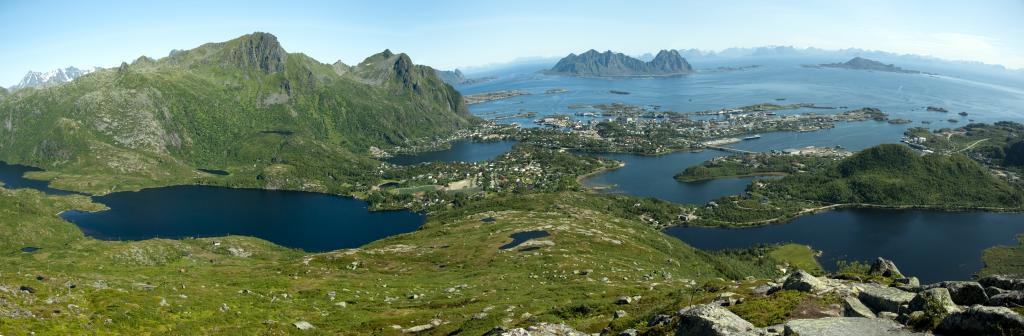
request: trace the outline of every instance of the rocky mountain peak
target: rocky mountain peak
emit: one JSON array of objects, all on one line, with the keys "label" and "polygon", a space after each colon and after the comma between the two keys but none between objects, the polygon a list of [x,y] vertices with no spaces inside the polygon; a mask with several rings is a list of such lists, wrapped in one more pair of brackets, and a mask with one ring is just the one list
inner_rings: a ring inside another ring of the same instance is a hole
[{"label": "rocky mountain peak", "polygon": [[98,70],[100,68],[86,69],[81,69],[71,66],[71,67],[55,69],[47,72],[43,72],[29,71],[18,84],[11,87],[11,91],[15,91],[20,89],[33,87],[37,88],[53,86],[69,82],[79,77]]},{"label": "rocky mountain peak", "polygon": [[233,41],[235,42],[229,52],[229,56],[232,62],[240,66],[256,68],[265,73],[275,73],[284,71],[287,54],[273,34],[258,32],[243,36]]}]

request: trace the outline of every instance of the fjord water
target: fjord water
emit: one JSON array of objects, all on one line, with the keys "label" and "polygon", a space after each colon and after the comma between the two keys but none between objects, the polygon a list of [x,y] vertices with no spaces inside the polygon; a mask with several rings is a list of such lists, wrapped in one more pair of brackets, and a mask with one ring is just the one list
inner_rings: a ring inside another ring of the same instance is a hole
[{"label": "fjord water", "polygon": [[356,247],[389,236],[416,230],[425,221],[425,216],[408,211],[369,212],[365,202],[350,198],[316,193],[251,189],[236,189],[202,186],[176,186],[141,190],[137,192],[121,192],[94,197],[94,201],[108,205],[109,210],[98,212],[66,211],[61,217],[79,226],[86,235],[105,240],[139,240],[153,238],[211,237],[230,235],[240,235],[258,237],[283,246],[314,252]]},{"label": "fjord water", "polygon": [[673,177],[682,169],[725,154],[718,151],[706,150],[698,152],[679,152],[658,156],[647,156],[624,154],[598,154],[594,156],[622,161],[625,165],[620,168],[596,175],[583,180],[584,186],[611,193],[623,193],[636,196],[657,198],[675,203],[702,204],[724,196],[742,193],[748,184],[758,177],[729,178],[695,182],[676,182]]},{"label": "fjord water", "polygon": [[[533,125],[532,119],[551,114],[572,114],[571,104],[588,105],[617,102],[645,106],[660,106],[662,110],[685,112],[723,109],[761,103],[812,103],[822,106],[855,108],[876,107],[896,118],[910,119],[914,123],[898,127],[924,126],[937,128],[963,125],[971,119],[980,122],[1023,119],[1024,112],[1018,109],[1024,105],[1024,89],[955,77],[839,69],[825,69],[805,68],[800,65],[839,61],[828,59],[805,59],[796,61],[750,58],[694,66],[709,69],[692,75],[666,78],[620,78],[612,79],[553,76],[537,73],[505,75],[495,80],[457,87],[463,94],[469,94],[514,89],[527,91],[532,94],[470,106],[473,113],[484,118],[507,117],[526,112],[536,112],[539,117],[500,119],[502,123],[516,122],[526,127]],[[754,69],[732,71],[713,70],[719,66],[741,66],[755,64],[762,66]],[[946,106],[950,113],[927,112],[925,106]],[[565,88],[567,93],[544,94],[550,88]],[[609,90],[627,91],[629,95],[611,94]],[[840,110],[815,110],[819,113],[832,113]],[[959,120],[956,125],[945,121],[950,118]],[[966,118],[956,114],[962,111],[970,113]],[[919,121],[930,121],[932,125],[922,125]],[[898,136],[886,140],[894,142],[899,140]]]},{"label": "fjord water", "polygon": [[428,162],[476,162],[490,160],[495,158],[509,151],[515,143],[514,141],[503,141],[475,142],[466,140],[452,142],[450,148],[443,150],[404,155],[397,155],[391,158],[386,159],[387,162],[400,165],[411,165]]},{"label": "fjord water", "polygon": [[[618,102],[681,112],[716,110],[760,103],[811,103],[838,109],[804,109],[777,113],[811,112],[825,114],[863,107],[878,107],[895,118],[911,119],[911,124],[892,124],[874,121],[837,123],[835,128],[809,132],[764,133],[760,139],[730,144],[733,148],[759,152],[809,146],[841,146],[850,150],[858,150],[884,143],[898,143],[905,130],[912,127],[944,128],[961,126],[969,122],[988,122],[1024,119],[1024,90],[1001,84],[994,84],[954,77],[855,70],[806,68],[800,65],[840,61],[828,59],[779,60],[768,58],[742,58],[695,66],[707,69],[688,76],[664,78],[587,78],[544,75],[536,72],[503,74],[496,80],[458,87],[461,92],[468,94],[514,89],[527,91],[532,94],[470,106],[471,112],[483,118],[532,127],[534,118],[554,114],[573,115],[572,105],[589,105]],[[587,178],[584,185],[609,187],[603,191],[658,198],[680,203],[703,203],[721,196],[742,193],[751,178],[731,179],[694,184],[677,182],[671,177],[687,167],[726,153],[674,153],[656,157],[621,155],[601,155],[625,161],[625,167]],[[718,71],[717,66],[762,65],[758,68],[735,71]],[[949,113],[926,112],[926,106],[941,106],[950,109]],[[566,93],[544,94],[550,88],[565,88]],[[527,112],[537,112],[537,117],[530,118],[512,117]],[[613,94],[609,90],[627,91],[629,95]],[[967,117],[958,116],[959,111],[969,112]]]},{"label": "fjord water", "polygon": [[879,256],[893,260],[904,274],[918,277],[925,283],[943,280],[967,280],[982,267],[981,256],[982,250],[997,245],[1016,246],[1015,236],[1024,232],[1024,215],[1017,213],[905,211],[869,209],[843,209],[799,218],[789,223],[740,229],[689,227],[674,227],[666,229],[666,233],[676,237],[695,247],[708,250],[743,248],[761,244],[792,243],[806,244],[823,252],[818,261],[828,270],[835,271],[836,260],[851,260],[870,261]]},{"label": "fjord water", "polygon": [[[631,194],[635,196],[652,197],[678,203],[701,204],[729,195],[742,194],[752,180],[767,177],[750,177],[728,178],[696,182],[676,182],[673,176],[688,167],[697,165],[713,158],[732,154],[714,150],[705,150],[698,152],[678,152],[657,156],[648,156],[625,154],[601,154],[596,156],[622,161],[625,165],[620,168],[592,176],[583,180],[584,187],[598,188],[603,192]],[[758,152],[810,146],[831,146],[840,145],[849,150],[855,151],[888,142],[888,139],[898,139],[905,129],[902,125],[895,125],[882,122],[869,121],[860,123],[841,123],[834,128],[811,132],[784,132],[766,133],[759,139],[739,142],[727,146],[739,149]],[[874,130],[857,124],[869,123],[873,125]]]},{"label": "fjord water", "polygon": [[[780,104],[808,103],[839,108],[812,110],[819,115],[864,107],[878,107],[894,118],[911,119],[913,123],[900,125],[872,121],[835,124],[836,128],[809,132],[764,133],[760,139],[727,145],[734,148],[759,152],[809,146],[840,146],[854,151],[885,143],[897,143],[905,130],[911,127],[943,128],[961,126],[969,122],[1021,121],[1024,117],[1024,90],[1011,85],[944,76],[914,75],[868,71],[802,68],[800,64],[828,63],[846,60],[807,60],[798,63],[749,58],[705,67],[759,64],[763,67],[740,71],[707,71],[684,77],[668,78],[603,79],[549,76],[536,73],[504,75],[501,79],[458,88],[465,94],[514,89],[525,90],[529,95],[470,106],[472,112],[481,117],[531,127],[532,119],[551,114],[573,114],[572,104],[588,105],[619,102],[682,112],[714,110],[767,102]],[[679,227],[669,228],[665,232],[701,249],[743,248],[761,244],[792,242],[806,244],[824,252],[819,260],[826,269],[834,270],[836,259],[870,261],[880,256],[894,260],[906,274],[920,277],[925,282],[952,279],[967,279],[981,268],[981,250],[997,245],[1017,245],[1015,237],[1024,232],[1024,214],[847,209],[801,217],[788,223],[743,229]],[[627,165],[583,180],[588,187],[608,187],[601,190],[682,203],[702,204],[722,196],[742,193],[754,177],[715,180],[696,184],[675,182],[673,175],[686,168],[727,152],[704,151],[695,153],[681,152],[654,157],[623,154],[598,155],[623,161]],[[948,107],[949,113],[927,112],[926,106]],[[567,93],[543,94],[549,88],[567,88]],[[526,112],[537,112],[534,118],[508,118]],[[628,91],[629,95],[611,94],[609,90]],[[780,111],[783,115],[808,110]],[[961,111],[969,113],[965,118],[956,114]]]}]

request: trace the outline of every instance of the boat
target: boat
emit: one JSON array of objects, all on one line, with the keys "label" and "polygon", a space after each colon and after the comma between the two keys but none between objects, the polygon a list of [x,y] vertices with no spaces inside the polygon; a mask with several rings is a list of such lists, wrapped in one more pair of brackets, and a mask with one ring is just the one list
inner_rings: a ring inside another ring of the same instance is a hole
[{"label": "boat", "polygon": [[743,140],[753,140],[761,138],[761,135],[757,134],[751,136],[748,136],[741,139]]}]

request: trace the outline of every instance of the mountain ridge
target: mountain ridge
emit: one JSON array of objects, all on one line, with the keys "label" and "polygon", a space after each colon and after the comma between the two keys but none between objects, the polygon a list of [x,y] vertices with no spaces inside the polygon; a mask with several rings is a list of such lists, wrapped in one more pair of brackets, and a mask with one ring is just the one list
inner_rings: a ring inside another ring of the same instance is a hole
[{"label": "mountain ridge", "polygon": [[689,74],[693,72],[691,65],[674,50],[662,50],[648,63],[621,53],[615,53],[609,50],[602,53],[592,49],[579,55],[571,54],[561,59],[552,68],[547,71],[548,74],[582,76],[605,77],[661,76],[672,76]]},{"label": "mountain ridge", "polygon": [[[239,185],[279,188],[295,183],[326,190],[350,178],[361,178],[361,173],[377,165],[368,155],[368,147],[400,145],[414,139],[446,135],[475,123],[459,93],[436,77],[432,68],[414,64],[407,55],[386,51],[342,72],[337,65],[323,64],[303,54],[286,52],[272,34],[252,33],[225,42],[209,43],[156,60],[142,57],[117,68],[103,70],[66,84],[8,96],[0,100],[0,160],[42,167],[52,172],[47,177],[59,185],[86,190],[132,189],[150,185],[186,183],[195,179],[194,168],[219,167],[239,173]],[[286,171],[287,182],[269,180],[268,174]],[[94,180],[71,177],[92,176]]]}]

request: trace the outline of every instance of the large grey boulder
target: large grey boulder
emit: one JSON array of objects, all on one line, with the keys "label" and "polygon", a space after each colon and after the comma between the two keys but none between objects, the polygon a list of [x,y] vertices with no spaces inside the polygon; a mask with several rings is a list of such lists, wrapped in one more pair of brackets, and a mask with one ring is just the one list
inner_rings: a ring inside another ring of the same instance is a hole
[{"label": "large grey boulder", "polygon": [[744,320],[730,311],[718,305],[706,304],[687,307],[679,311],[680,321],[676,335],[694,336],[760,335],[761,331],[748,321]]},{"label": "large grey boulder", "polygon": [[846,317],[856,317],[875,318],[876,316],[871,310],[858,299],[855,297],[845,297],[843,300],[843,315]]},{"label": "large grey boulder", "polygon": [[923,287],[924,289],[937,288],[946,288],[949,292],[954,302],[959,305],[965,305],[984,304],[988,299],[985,289],[978,282],[968,281],[944,281],[937,283],[928,285]]},{"label": "large grey boulder", "polygon": [[903,285],[913,287],[921,286],[920,281],[917,277],[906,277],[904,278],[900,278],[894,279],[894,282]]},{"label": "large grey boulder", "polygon": [[896,313],[901,312],[901,307],[909,303],[915,296],[915,294],[904,291],[894,288],[871,284],[864,284],[862,290],[858,296],[861,302],[870,307],[876,311],[884,311]]},{"label": "large grey boulder", "polygon": [[889,260],[879,257],[871,266],[868,274],[878,275],[891,278],[904,278],[903,274],[901,273],[893,262]]},{"label": "large grey boulder", "polygon": [[1006,290],[1024,290],[1024,279],[1017,278],[1005,275],[991,275],[980,278],[978,281],[982,286],[989,287],[995,287]]},{"label": "large grey boulder", "polygon": [[1019,307],[1024,306],[1024,291],[1008,291],[993,296],[989,298],[985,305],[992,306]]},{"label": "large grey boulder", "polygon": [[788,276],[783,283],[782,289],[789,290],[794,290],[804,292],[817,292],[825,289],[825,285],[821,280],[802,270],[798,270]]},{"label": "large grey boulder", "polygon": [[540,323],[540,324],[524,328],[517,328],[505,331],[494,332],[490,333],[491,335],[510,336],[589,336],[586,333],[580,332],[564,324]]},{"label": "large grey boulder", "polygon": [[938,334],[967,335],[1024,335],[1024,317],[1005,307],[990,307],[975,305],[964,310],[950,315],[942,320],[936,330]]},{"label": "large grey boulder", "polygon": [[791,320],[785,324],[785,335],[816,336],[893,336],[925,335],[910,331],[895,321],[884,319],[875,319],[859,317],[827,317],[816,319],[805,319]]},{"label": "large grey boulder", "polygon": [[939,314],[943,316],[960,311],[960,308],[954,303],[948,290],[944,288],[932,288],[919,292],[909,303],[909,309],[912,311],[925,311],[929,313]]}]

